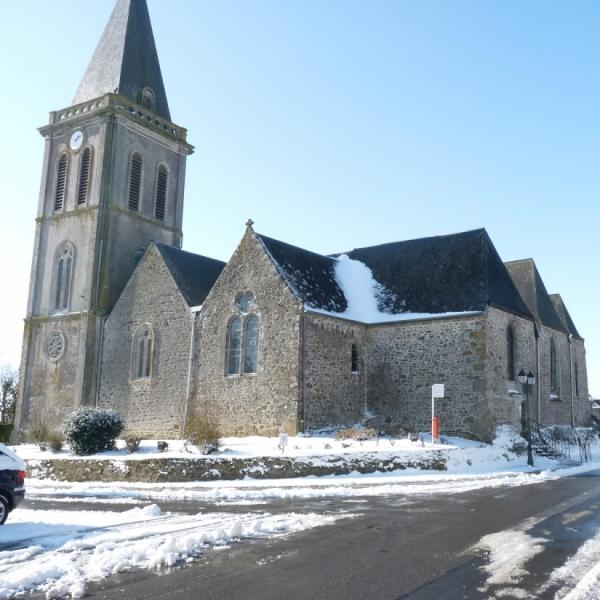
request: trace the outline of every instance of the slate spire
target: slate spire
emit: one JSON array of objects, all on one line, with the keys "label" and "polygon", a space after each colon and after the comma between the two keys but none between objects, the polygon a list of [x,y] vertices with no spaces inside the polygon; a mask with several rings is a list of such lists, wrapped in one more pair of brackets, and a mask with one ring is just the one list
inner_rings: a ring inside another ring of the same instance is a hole
[{"label": "slate spire", "polygon": [[74,98],[73,104],[79,104],[110,93],[118,93],[138,103],[152,108],[158,115],[170,120],[170,114],[146,0],[117,0],[117,3]]}]

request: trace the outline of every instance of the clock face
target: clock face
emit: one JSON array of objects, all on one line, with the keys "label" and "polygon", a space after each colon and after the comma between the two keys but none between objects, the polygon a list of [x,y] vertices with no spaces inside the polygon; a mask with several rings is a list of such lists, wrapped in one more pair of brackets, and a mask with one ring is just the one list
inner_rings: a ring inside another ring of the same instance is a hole
[{"label": "clock face", "polygon": [[84,135],[81,130],[77,130],[71,135],[70,142],[70,148],[75,151],[80,149],[82,145],[84,139]]}]

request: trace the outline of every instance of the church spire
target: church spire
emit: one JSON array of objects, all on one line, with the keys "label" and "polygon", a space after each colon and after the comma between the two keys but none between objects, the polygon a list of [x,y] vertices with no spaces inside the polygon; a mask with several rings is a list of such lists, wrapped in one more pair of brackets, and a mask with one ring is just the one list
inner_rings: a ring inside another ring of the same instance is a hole
[{"label": "church spire", "polygon": [[171,120],[146,0],[118,0],[111,16],[75,96],[73,104],[79,104],[109,93],[118,93],[153,110],[162,117]]}]

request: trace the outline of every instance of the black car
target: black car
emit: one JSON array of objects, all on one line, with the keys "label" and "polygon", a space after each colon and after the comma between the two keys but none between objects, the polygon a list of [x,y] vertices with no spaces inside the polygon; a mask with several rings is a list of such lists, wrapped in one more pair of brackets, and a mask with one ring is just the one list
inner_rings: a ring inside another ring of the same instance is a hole
[{"label": "black car", "polygon": [[10,449],[0,443],[0,525],[4,524],[10,512],[14,509],[23,501],[25,492],[24,481],[26,476],[25,467],[25,463]]}]

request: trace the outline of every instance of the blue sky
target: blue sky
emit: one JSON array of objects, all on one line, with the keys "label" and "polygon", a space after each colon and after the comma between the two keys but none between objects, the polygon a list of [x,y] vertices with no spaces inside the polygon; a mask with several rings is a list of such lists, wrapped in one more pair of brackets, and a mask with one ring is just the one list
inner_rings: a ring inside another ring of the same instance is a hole
[{"label": "blue sky", "polygon": [[[504,261],[533,256],[550,292],[561,292],[586,343],[591,392],[600,397],[600,325],[595,304],[600,300],[600,207],[600,69],[600,3],[593,1],[478,1],[238,0],[148,0],[173,119],[186,128],[197,151],[188,161],[184,231],[185,249],[227,260],[241,237],[247,217],[253,217],[257,231],[320,252],[342,251],[371,244],[486,227]],[[0,6],[0,51],[3,58],[0,85],[4,141],[0,146],[4,210],[0,239],[0,276],[5,288],[0,311],[0,363],[19,361],[21,322],[25,310],[43,146],[36,128],[46,123],[48,111],[68,107],[113,7],[113,1],[21,0]]]}]

